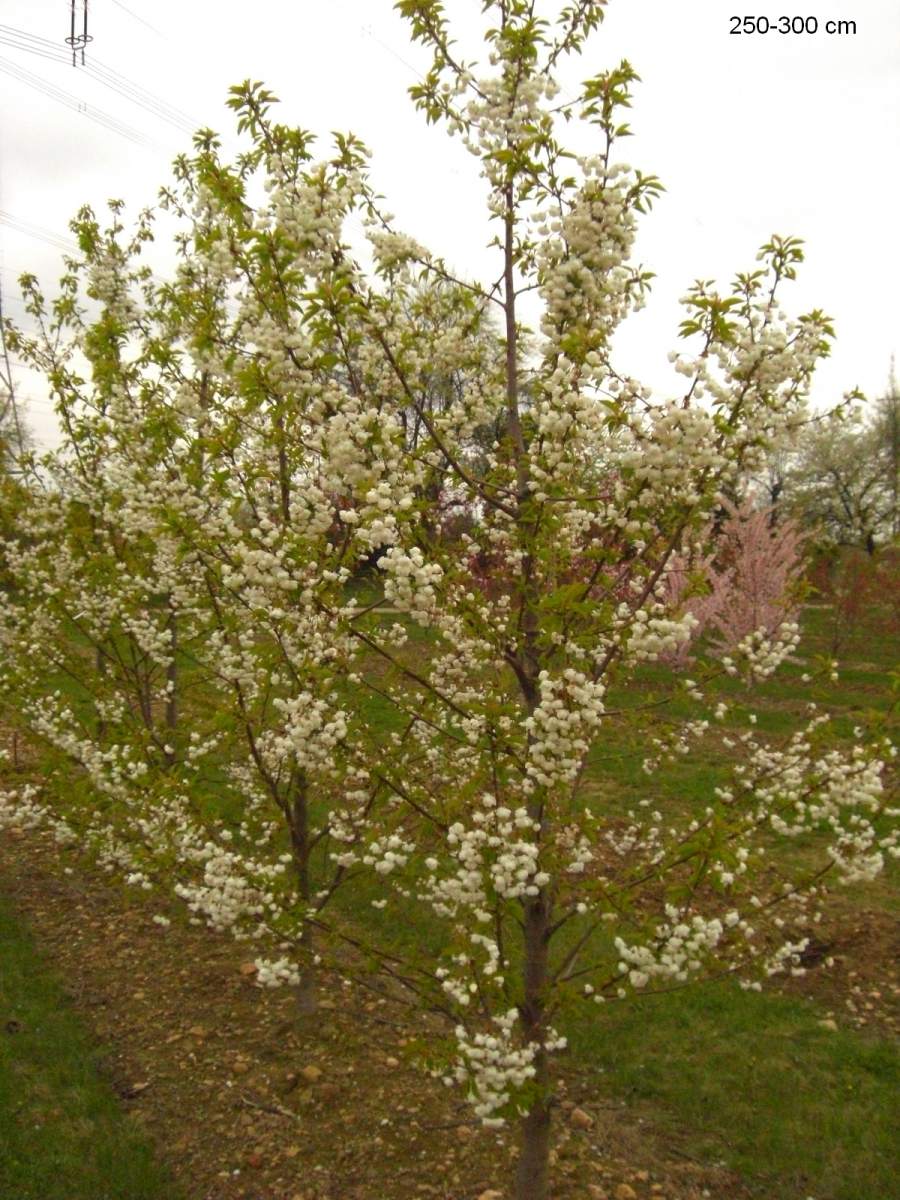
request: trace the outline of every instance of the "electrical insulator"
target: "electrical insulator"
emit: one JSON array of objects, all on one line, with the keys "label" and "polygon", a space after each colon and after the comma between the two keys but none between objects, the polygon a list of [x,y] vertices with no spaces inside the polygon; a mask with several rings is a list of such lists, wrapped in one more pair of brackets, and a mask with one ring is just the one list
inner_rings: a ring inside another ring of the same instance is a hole
[{"label": "electrical insulator", "polygon": [[77,0],[71,0],[71,13],[70,34],[65,40],[72,49],[72,64],[76,67],[79,51],[81,64],[85,64],[85,47],[92,39],[88,32],[88,0],[81,0],[82,14],[82,28],[80,32],[76,32],[77,16],[76,10],[77,6]]}]

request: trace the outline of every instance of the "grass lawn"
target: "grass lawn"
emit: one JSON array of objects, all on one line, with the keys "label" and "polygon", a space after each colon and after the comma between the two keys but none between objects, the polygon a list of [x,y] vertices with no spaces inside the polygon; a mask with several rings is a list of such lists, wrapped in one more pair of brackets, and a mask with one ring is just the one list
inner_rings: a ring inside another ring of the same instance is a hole
[{"label": "grass lawn", "polygon": [[[604,1090],[643,1110],[652,1124],[681,1137],[684,1148],[705,1161],[722,1161],[758,1185],[761,1196],[790,1200],[887,1200],[900,1196],[895,1138],[900,1124],[900,1056],[895,1039],[860,1028],[830,1028],[819,1023],[829,1015],[821,1000],[778,993],[777,986],[759,993],[746,992],[731,983],[718,983],[618,1006],[566,1026],[573,1053]],[[851,743],[860,717],[889,723],[892,709],[891,681],[900,653],[896,639],[868,629],[843,650],[838,681],[822,676],[810,688],[799,681],[806,664],[786,664],[751,701],[763,731],[786,735],[802,723],[805,703],[811,699],[833,715],[837,740]],[[602,796],[624,808],[643,790],[637,748],[624,745],[608,757],[597,747],[588,775]],[[702,752],[654,779],[667,805],[701,806],[714,780],[721,754],[706,762]],[[875,886],[842,890],[842,913],[896,913],[895,867]],[[829,610],[811,609],[805,612],[802,658],[808,663],[829,653]],[[875,970],[894,971],[897,965],[884,960]],[[729,689],[740,703],[740,685],[729,681]]]},{"label": "grass lawn", "polygon": [[746,993],[733,986],[712,984],[614,1009],[593,1020],[567,1026],[573,1056],[596,1077],[598,1089],[624,1100],[702,1161],[723,1163],[741,1173],[766,1198],[785,1200],[887,1200],[900,1195],[896,1171],[896,1132],[900,1124],[900,1055],[894,1041],[848,1029],[831,1030],[820,1025],[822,1009],[808,1001],[771,993]]},{"label": "grass lawn", "polygon": [[43,966],[28,933],[0,899],[0,1196],[5,1200],[178,1200],[179,1195],[167,1173],[155,1162],[147,1142],[125,1114],[109,1083],[97,1072],[98,1049],[66,1001],[60,983]]}]

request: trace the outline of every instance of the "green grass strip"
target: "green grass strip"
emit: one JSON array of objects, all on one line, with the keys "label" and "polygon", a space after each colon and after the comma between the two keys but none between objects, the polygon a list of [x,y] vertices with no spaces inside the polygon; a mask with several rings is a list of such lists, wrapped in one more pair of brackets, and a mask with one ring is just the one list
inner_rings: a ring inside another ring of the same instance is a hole
[{"label": "green grass strip", "polygon": [[109,1084],[97,1072],[98,1049],[66,1000],[59,981],[41,961],[30,935],[0,898],[0,1196],[7,1200],[177,1200],[178,1192],[167,1173],[155,1162],[149,1145],[122,1110]]},{"label": "green grass strip", "polygon": [[822,1013],[813,1003],[781,996],[740,991],[736,986],[713,984],[604,1010],[567,1028],[572,1053],[583,1067],[601,1069],[602,1089],[644,1107],[656,1127],[670,1130],[693,1154],[710,1162],[723,1162],[764,1187],[761,1195],[820,1200],[887,1200],[900,1197],[900,1177],[897,1173],[897,1133],[900,1128],[900,1055],[892,1041],[848,1029],[830,1030],[819,1025]]}]

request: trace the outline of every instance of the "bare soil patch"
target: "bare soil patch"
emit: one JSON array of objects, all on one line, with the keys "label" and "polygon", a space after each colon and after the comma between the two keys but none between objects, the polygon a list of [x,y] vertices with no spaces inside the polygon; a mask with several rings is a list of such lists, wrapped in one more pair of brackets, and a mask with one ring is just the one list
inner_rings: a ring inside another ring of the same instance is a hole
[{"label": "bare soil patch", "polygon": [[816,935],[802,956],[807,974],[796,978],[784,977],[778,986],[783,992],[814,998],[824,1011],[823,1019],[873,1033],[889,1036],[900,1034],[900,924],[895,915],[876,908],[852,906],[838,894],[830,896]]}]

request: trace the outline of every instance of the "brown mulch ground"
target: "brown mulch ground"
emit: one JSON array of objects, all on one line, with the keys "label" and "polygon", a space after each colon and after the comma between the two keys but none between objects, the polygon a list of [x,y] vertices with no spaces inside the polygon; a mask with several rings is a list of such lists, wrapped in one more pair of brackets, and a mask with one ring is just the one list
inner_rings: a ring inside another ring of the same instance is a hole
[{"label": "brown mulch ground", "polygon": [[877,908],[853,906],[839,891],[830,897],[825,918],[803,957],[808,972],[800,978],[784,978],[780,984],[781,991],[814,999],[823,1010],[823,1020],[886,1036],[900,1035],[900,924],[894,914]]},{"label": "brown mulch ground", "polygon": [[[480,1129],[455,1092],[445,1091],[404,1060],[406,1044],[416,1031],[406,1018],[358,987],[323,981],[317,1014],[299,1016],[292,995],[260,989],[248,971],[247,952],[229,938],[173,921],[167,930],[152,923],[159,901],[135,897],[41,834],[0,833],[0,887],[30,927],[45,958],[63,980],[74,1006],[105,1050],[102,1067],[126,1107],[170,1165],[189,1200],[469,1200],[503,1200],[514,1150],[512,1135]],[[562,1200],[744,1200],[752,1194],[733,1173],[701,1164],[573,1074],[558,1081],[554,1196]]]}]

